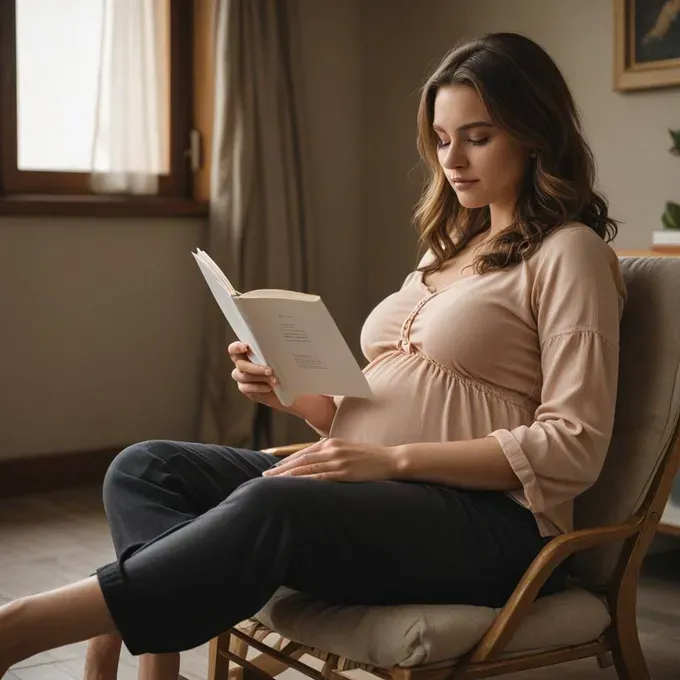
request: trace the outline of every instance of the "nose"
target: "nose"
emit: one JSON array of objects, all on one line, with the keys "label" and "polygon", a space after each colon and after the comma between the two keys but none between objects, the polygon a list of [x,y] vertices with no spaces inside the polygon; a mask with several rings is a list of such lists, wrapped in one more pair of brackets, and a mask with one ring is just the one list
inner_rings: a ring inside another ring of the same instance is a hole
[{"label": "nose", "polygon": [[462,144],[452,141],[447,148],[441,159],[441,164],[444,169],[453,169],[462,168],[467,166],[467,160],[464,148]]}]

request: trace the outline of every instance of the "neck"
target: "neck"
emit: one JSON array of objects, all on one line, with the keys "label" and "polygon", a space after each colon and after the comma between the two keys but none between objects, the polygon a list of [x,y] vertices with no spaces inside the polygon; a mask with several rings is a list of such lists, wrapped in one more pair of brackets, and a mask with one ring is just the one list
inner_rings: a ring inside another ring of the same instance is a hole
[{"label": "neck", "polygon": [[496,235],[512,224],[514,212],[514,204],[504,203],[506,204],[494,203],[489,206],[490,214],[490,235]]}]

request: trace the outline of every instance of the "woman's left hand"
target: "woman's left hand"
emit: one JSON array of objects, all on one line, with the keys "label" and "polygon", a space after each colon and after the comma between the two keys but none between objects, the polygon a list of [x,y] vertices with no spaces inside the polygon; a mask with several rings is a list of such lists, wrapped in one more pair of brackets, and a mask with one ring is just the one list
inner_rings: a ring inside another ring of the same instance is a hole
[{"label": "woman's left hand", "polygon": [[383,480],[396,478],[396,448],[354,442],[334,438],[322,440],[288,457],[277,466],[269,469],[262,474],[266,476],[275,476],[279,475],[298,476],[327,480],[353,482]]}]

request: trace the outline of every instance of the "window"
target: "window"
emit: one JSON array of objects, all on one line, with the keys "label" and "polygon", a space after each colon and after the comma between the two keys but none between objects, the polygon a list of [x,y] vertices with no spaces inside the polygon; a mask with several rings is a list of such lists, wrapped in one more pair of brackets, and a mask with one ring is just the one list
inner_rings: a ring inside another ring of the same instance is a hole
[{"label": "window", "polygon": [[[92,163],[107,163],[96,143],[97,109],[99,90],[100,61],[102,52],[104,0],[0,0],[0,193],[6,196],[58,194],[79,195],[92,193]],[[193,104],[193,0],[166,0],[163,29],[167,48],[163,53],[164,75],[168,81],[162,106],[164,118],[164,145],[158,165],[159,178],[157,195],[163,197],[188,198],[192,195],[192,151],[196,150],[196,133],[192,132]]]}]

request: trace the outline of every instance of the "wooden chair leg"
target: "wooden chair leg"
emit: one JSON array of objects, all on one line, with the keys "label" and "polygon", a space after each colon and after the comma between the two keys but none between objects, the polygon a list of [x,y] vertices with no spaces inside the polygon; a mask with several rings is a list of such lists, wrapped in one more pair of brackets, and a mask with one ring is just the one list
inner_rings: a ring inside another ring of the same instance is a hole
[{"label": "wooden chair leg", "polygon": [[[274,679],[281,673],[287,670],[289,667],[286,663],[261,652],[249,661],[255,666]],[[293,659],[297,660],[304,655],[304,650],[294,643],[289,643],[290,652],[286,647],[282,650],[285,655]],[[248,670],[243,668],[242,680],[247,680]],[[255,677],[251,680],[261,680],[259,677]],[[232,680],[231,674],[233,670],[231,670],[229,680]]]},{"label": "wooden chair leg", "polygon": [[606,669],[614,665],[614,660],[613,656],[611,652],[607,652],[602,654],[597,655],[596,659],[598,664],[599,668]]},{"label": "wooden chair leg", "polygon": [[[254,675],[233,661],[230,667],[227,680],[256,680],[253,678],[247,677]],[[235,654],[242,658],[246,658],[248,650],[248,646],[245,641],[232,635],[231,634],[229,642],[229,650]]]},{"label": "wooden chair leg", "polygon": [[[233,653],[245,659],[249,648],[247,642],[228,633],[224,633],[218,637],[211,640],[209,648],[209,663],[208,680],[261,680],[261,676],[249,669],[241,667],[235,662],[231,662],[226,658],[218,653],[218,650],[227,648]],[[265,654],[261,653],[250,659],[250,663],[268,675],[273,678],[289,668],[287,664]],[[284,655],[296,660],[304,655],[304,649],[297,643],[284,640],[280,650]]]},{"label": "wooden chair leg", "polygon": [[615,617],[613,635],[611,640],[614,663],[619,680],[650,680],[649,670],[640,644],[636,621],[634,613],[628,613],[625,617],[620,610],[617,617]]},{"label": "wooden chair leg", "polygon": [[229,674],[229,660],[218,653],[221,646],[223,647],[228,645],[228,638],[231,638],[228,632],[211,640],[209,646],[209,659],[208,680],[228,680]]},{"label": "wooden chair leg", "polygon": [[209,650],[209,661],[208,680],[255,680],[255,678],[246,678],[247,670],[219,654],[219,649],[227,649],[245,659],[247,653],[248,647],[246,642],[226,632],[210,641]]},{"label": "wooden chair leg", "polygon": [[455,677],[454,667],[449,667],[433,669],[415,669],[394,667],[390,672],[391,680],[450,680]]}]

